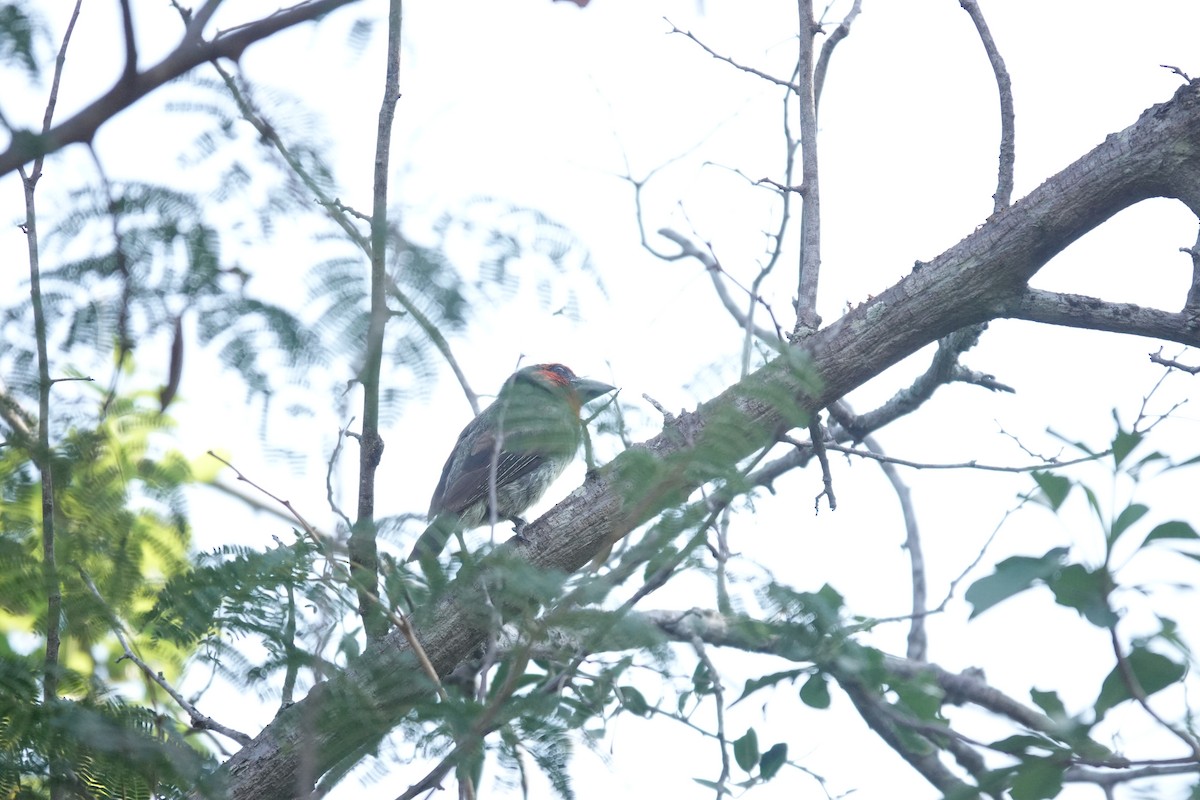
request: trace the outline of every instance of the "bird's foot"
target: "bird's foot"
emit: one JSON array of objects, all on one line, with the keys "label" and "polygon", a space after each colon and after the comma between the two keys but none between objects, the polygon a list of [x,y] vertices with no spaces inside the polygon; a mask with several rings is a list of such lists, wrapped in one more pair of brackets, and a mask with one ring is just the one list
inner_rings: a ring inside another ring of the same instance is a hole
[{"label": "bird's foot", "polygon": [[528,523],[520,517],[514,517],[510,519],[514,525],[514,538],[523,543],[528,543],[529,541],[523,534],[524,529],[527,527]]}]

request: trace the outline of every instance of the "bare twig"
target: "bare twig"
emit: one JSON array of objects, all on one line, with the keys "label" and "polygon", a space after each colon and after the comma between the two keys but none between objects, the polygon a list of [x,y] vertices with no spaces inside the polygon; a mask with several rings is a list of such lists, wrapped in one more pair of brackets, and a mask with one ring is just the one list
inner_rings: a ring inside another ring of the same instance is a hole
[{"label": "bare twig", "polygon": [[342,448],[343,441],[347,434],[348,427],[354,422],[353,416],[346,425],[338,430],[337,440],[327,463],[326,483],[327,501],[331,510],[342,520],[348,531],[352,526],[351,521],[341,508],[334,495],[333,484],[333,472]]},{"label": "bare twig", "polygon": [[165,690],[172,698],[189,716],[192,726],[199,730],[210,730],[223,735],[244,746],[252,742],[252,737],[222,724],[205,715],[183,697],[163,676],[160,672],[155,672],[139,657],[135,654],[124,632],[122,623],[108,606],[92,579],[81,567],[80,576],[108,614],[111,627],[123,649],[125,658],[134,663],[145,676]]},{"label": "bare twig", "polygon": [[352,579],[359,596],[359,611],[369,640],[377,639],[387,631],[386,621],[368,595],[378,593],[378,557],[374,517],[375,495],[375,474],[382,456],[383,442],[379,432],[381,362],[386,324],[390,316],[386,301],[387,280],[388,192],[391,140],[396,106],[399,99],[399,82],[402,11],[401,0],[390,0],[388,15],[388,41],[385,86],[378,116],[374,169],[370,259],[370,311],[363,366],[358,376],[363,388],[363,415],[360,445],[358,499],[356,518],[348,541]]},{"label": "bare twig", "polygon": [[972,19],[991,64],[999,94],[1001,126],[1001,135],[997,189],[994,198],[994,211],[998,212],[1010,206],[1014,182],[1015,142],[1015,119],[1011,80],[1002,57],[999,52],[977,0],[960,0],[960,5]]},{"label": "bare twig", "polygon": [[952,469],[970,469],[999,472],[1022,473],[1049,469],[1053,468],[1057,469],[1097,460],[1111,454],[1111,449],[1078,458],[1062,461],[1054,457],[1033,464],[1017,465],[997,465],[972,461],[949,463],[918,462],[886,455],[877,452],[827,443],[825,448],[838,452],[870,459],[878,462],[918,469],[945,470]]},{"label": "bare twig", "polygon": [[1189,248],[1180,248],[1180,251],[1188,255],[1192,263],[1192,279],[1183,309],[1184,314],[1193,322],[1200,324],[1200,233],[1198,233],[1196,244]]},{"label": "bare twig", "polygon": [[670,33],[682,35],[692,41],[714,58],[729,64],[739,70],[763,79],[797,93],[800,93],[800,86],[796,84],[776,77],[751,67],[740,64],[729,57],[718,53],[699,40],[696,36],[689,31],[685,31],[677,27],[668,19],[664,17],[665,21],[673,27]]},{"label": "bare twig", "polygon": [[829,63],[836,46],[849,35],[851,26],[861,10],[861,0],[854,0],[853,5],[841,22],[828,36],[823,44],[815,66],[813,79],[814,95],[814,103],[818,108]]},{"label": "bare twig", "polygon": [[[852,441],[859,441],[867,434],[919,408],[940,386],[957,381],[969,382],[996,391],[1013,392],[1011,388],[1000,383],[992,376],[985,376],[962,367],[958,360],[962,353],[974,346],[978,341],[982,330],[977,326],[970,326],[939,339],[937,350],[926,371],[878,408],[860,415],[853,415],[837,403],[829,408],[830,413]],[[835,429],[833,439],[842,440],[842,434]]]},{"label": "bare twig", "polygon": [[[203,63],[222,57],[236,61],[249,46],[278,32],[304,22],[319,19],[354,0],[306,0],[295,5],[221,33],[206,41],[201,38],[199,26],[189,26],[189,32],[175,49],[159,63],[135,74],[132,79],[121,77],[110,90],[70,118],[38,135],[18,130],[7,149],[0,156],[0,175],[6,174],[40,156],[55,152],[69,144],[91,141],[97,130],[112,117],[146,95]],[[216,3],[210,3],[205,6],[215,9]],[[203,16],[198,12],[193,19]]]},{"label": "bare twig", "polygon": [[279,497],[247,477],[236,467],[230,462],[218,455],[213,451],[209,450],[206,454],[227,466],[235,472],[238,481],[246,483],[263,494],[275,501],[286,509],[296,521],[300,523],[301,527],[322,553],[328,555],[329,547],[326,540],[298,511],[290,502]]},{"label": "bare twig", "polygon": [[[56,557],[55,526],[56,503],[50,439],[50,398],[53,382],[50,378],[48,348],[48,327],[40,281],[40,250],[38,236],[35,190],[42,173],[44,158],[39,155],[28,173],[21,169],[25,208],[25,220],[21,228],[26,235],[30,278],[30,296],[34,319],[37,359],[39,397],[37,429],[38,437],[34,460],[39,474],[41,498],[42,578],[47,607],[42,683],[43,701],[48,705],[56,699],[60,675],[59,657],[61,644],[62,590]],[[42,137],[50,130],[68,48],[80,10],[81,0],[77,0],[60,45],[42,124]],[[56,779],[50,782],[50,795],[53,800],[63,797],[63,787]]]},{"label": "bare twig", "polygon": [[1151,707],[1148,697],[1136,675],[1120,643],[1115,624],[1108,625],[1112,649],[1117,661],[1117,667],[1122,679],[1133,698],[1151,718],[1189,747],[1191,760],[1200,761],[1200,742],[1188,731],[1172,724],[1167,721]]},{"label": "bare twig", "polygon": [[[928,650],[928,640],[925,626],[927,597],[927,583],[925,565],[919,530],[910,489],[901,478],[895,466],[887,461],[879,461],[880,468],[891,485],[900,504],[906,532],[905,546],[910,558],[912,584],[912,619],[907,641],[906,656],[915,661],[926,661]],[[866,436],[863,443],[876,455],[884,455],[882,447],[873,436]]]},{"label": "bare twig", "polygon": [[816,331],[822,322],[817,312],[817,292],[821,259],[821,230],[816,108],[813,92],[814,55],[814,38],[819,29],[813,19],[812,0],[799,0],[797,79],[792,89],[797,98],[801,149],[801,177],[805,192],[801,213],[800,254],[796,302],[797,317],[793,335],[802,338]]},{"label": "bare twig", "polygon": [[1191,375],[1200,374],[1200,365],[1193,366],[1184,364],[1176,360],[1167,358],[1162,355],[1162,347],[1155,353],[1148,354],[1150,361],[1172,369],[1176,369]]},{"label": "bare twig", "polygon": [[812,449],[820,464],[822,473],[823,491],[815,497],[814,506],[815,512],[819,513],[819,505],[821,497],[826,497],[831,511],[836,510],[837,506],[836,499],[833,489],[833,482],[824,439],[825,434],[818,418],[814,417],[809,427]]},{"label": "bare twig", "polygon": [[[729,293],[722,279],[726,274],[718,261],[711,251],[701,248],[687,237],[671,229],[664,228],[657,231],[660,235],[679,245],[681,251],[678,257],[689,256],[699,261],[709,273],[718,296],[724,306],[740,327],[752,332],[754,336],[777,349],[781,347],[779,335],[753,323],[752,317],[746,315]],[[757,295],[750,290],[746,290],[752,305],[757,301]]]},{"label": "bare twig", "polygon": [[1190,83],[1191,79],[1186,72],[1175,66],[1164,64],[1159,66],[1182,78],[1185,83]]},{"label": "bare twig", "polygon": [[724,692],[720,680],[720,676],[708,655],[703,640],[697,636],[692,639],[691,645],[699,660],[705,667],[709,674],[712,684],[712,691],[715,704],[716,722],[716,738],[718,743],[721,759],[721,772],[716,782],[716,798],[719,800],[730,792],[726,785],[731,776],[731,771],[728,748],[728,742],[725,731],[725,707]]}]

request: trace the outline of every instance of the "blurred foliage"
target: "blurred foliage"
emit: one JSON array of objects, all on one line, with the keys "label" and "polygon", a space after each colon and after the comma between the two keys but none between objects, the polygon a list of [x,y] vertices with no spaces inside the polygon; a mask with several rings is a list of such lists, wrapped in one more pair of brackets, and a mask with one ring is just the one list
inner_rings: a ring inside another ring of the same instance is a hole
[{"label": "blurred foliage", "polygon": [[[1056,691],[1032,689],[1031,701],[1057,724],[1053,735],[1031,729],[990,744],[993,749],[1014,756],[1017,763],[991,771],[979,787],[991,792],[1007,788],[1015,800],[1041,800],[1059,795],[1068,769],[1077,764],[1122,767],[1125,760],[1091,738],[1093,731],[1115,707],[1135,701],[1151,714],[1150,698],[1172,688],[1178,697],[1186,698],[1185,678],[1199,666],[1191,645],[1181,638],[1177,622],[1152,608],[1158,630],[1138,633],[1121,632],[1121,621],[1132,610],[1153,606],[1159,587],[1122,581],[1131,564],[1151,555],[1200,561],[1200,536],[1187,520],[1167,520],[1151,527],[1142,523],[1152,509],[1133,499],[1140,484],[1176,470],[1200,464],[1200,456],[1174,463],[1158,450],[1148,450],[1147,432],[1124,428],[1117,419],[1117,429],[1107,451],[1114,487],[1105,493],[1058,473],[1034,472],[1035,489],[1027,498],[1056,515],[1065,514],[1069,497],[1081,494],[1095,525],[1093,536],[1104,556],[1100,562],[1079,556],[1080,547],[1054,547],[1039,556],[1012,556],[999,562],[992,573],[976,580],[965,593],[974,617],[1013,597],[1042,586],[1049,590],[1056,604],[1074,610],[1088,624],[1106,630],[1112,642],[1113,665],[1090,707],[1070,713]],[[1185,702],[1153,720],[1185,741],[1196,736],[1192,712]],[[1105,497],[1114,499],[1122,482],[1129,488],[1124,504],[1107,511]],[[1071,442],[1075,449],[1095,457],[1103,455],[1080,442]]]},{"label": "blurred foliage", "polygon": [[41,73],[41,63],[37,49],[39,43],[44,44],[47,38],[44,23],[25,0],[21,2],[8,2],[0,3],[0,65],[16,66],[30,78],[38,78]]}]

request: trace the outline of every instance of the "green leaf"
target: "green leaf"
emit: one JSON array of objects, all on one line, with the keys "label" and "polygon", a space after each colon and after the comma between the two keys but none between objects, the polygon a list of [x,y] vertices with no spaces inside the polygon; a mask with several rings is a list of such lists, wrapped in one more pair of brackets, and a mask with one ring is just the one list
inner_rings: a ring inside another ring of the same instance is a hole
[{"label": "green leaf", "polygon": [[1200,538],[1196,531],[1189,523],[1179,520],[1175,520],[1162,523],[1155,527],[1146,538],[1142,544],[1161,539],[1195,539]]},{"label": "green leaf", "polygon": [[707,665],[704,661],[698,661],[693,673],[692,679],[693,689],[697,696],[702,696],[707,695],[712,693],[714,684],[713,677]]},{"label": "green leaf", "polygon": [[[1158,653],[1149,650],[1139,644],[1133,648],[1126,659],[1128,665],[1138,686],[1145,695],[1149,696],[1180,680],[1186,672],[1185,667]],[[1095,704],[1095,713],[1097,722],[1113,707],[1134,697],[1122,672],[1120,664],[1117,664],[1103,682],[1100,693]]]},{"label": "green leaf", "polygon": [[808,668],[798,668],[769,674],[747,680],[742,694],[731,706],[740,702],[753,693],[766,687],[773,686],[782,681],[793,681],[798,677],[809,672]]},{"label": "green leaf", "polygon": [[1106,524],[1105,516],[1102,509],[1098,498],[1094,491],[1089,487],[1083,485],[1083,489],[1089,505],[1092,509],[1097,519],[1102,525]]},{"label": "green leaf", "polygon": [[736,763],[746,772],[752,771],[759,759],[759,754],[756,731],[751,727],[743,736],[733,742],[733,752]]},{"label": "green leaf", "polygon": [[1039,749],[1050,752],[1055,746],[1051,740],[1036,734],[1016,734],[991,743],[988,747],[997,751],[1019,756],[1024,756],[1032,749]]},{"label": "green leaf", "polygon": [[1119,467],[1132,450],[1136,448],[1142,441],[1142,434],[1134,432],[1122,430],[1119,427],[1117,433],[1114,438],[1111,445],[1114,462],[1114,466]]},{"label": "green leaf", "polygon": [[616,694],[622,706],[628,711],[636,715],[644,717],[650,716],[652,710],[640,691],[629,685],[618,687]]},{"label": "green leaf", "polygon": [[1108,541],[1110,548],[1122,534],[1148,512],[1150,508],[1142,504],[1132,503],[1122,510],[1114,522],[1108,537]]},{"label": "green leaf", "polygon": [[1065,477],[1042,471],[1034,471],[1032,476],[1044,496],[1045,503],[1052,511],[1057,511],[1068,495],[1073,485],[1071,481]]},{"label": "green leaf", "polygon": [[1062,789],[1063,777],[1063,765],[1046,759],[1027,760],[1015,769],[1011,792],[1012,800],[1045,800],[1056,797]]},{"label": "green leaf", "polygon": [[1118,617],[1108,605],[1107,595],[1112,582],[1106,569],[1102,568],[1092,571],[1079,564],[1070,564],[1048,578],[1047,582],[1059,604],[1076,610],[1087,620],[1098,627],[1107,628],[1118,621]]},{"label": "green leaf", "polygon": [[831,698],[827,682],[824,675],[820,673],[814,673],[801,688],[799,694],[800,699],[808,706],[818,709],[828,709],[831,703]]},{"label": "green leaf", "polygon": [[1036,580],[1046,580],[1060,569],[1068,552],[1068,548],[1060,547],[1051,550],[1039,558],[1020,556],[1011,557],[998,563],[994,573],[975,581],[967,591],[964,598],[974,606],[970,618],[974,618],[993,606],[1031,587]]},{"label": "green leaf", "polygon": [[777,743],[767,750],[762,756],[759,762],[759,766],[761,778],[765,781],[769,780],[774,777],[782,766],[786,763],[787,757],[788,747],[786,743]]},{"label": "green leaf", "polygon": [[945,693],[931,678],[911,678],[913,679],[898,680],[891,682],[891,689],[896,692],[899,704],[910,711],[919,718],[928,721],[938,720]]},{"label": "green leaf", "polygon": [[1064,706],[1056,692],[1052,691],[1042,691],[1035,688],[1030,691],[1031,698],[1034,703],[1053,719],[1064,719],[1068,716]]}]

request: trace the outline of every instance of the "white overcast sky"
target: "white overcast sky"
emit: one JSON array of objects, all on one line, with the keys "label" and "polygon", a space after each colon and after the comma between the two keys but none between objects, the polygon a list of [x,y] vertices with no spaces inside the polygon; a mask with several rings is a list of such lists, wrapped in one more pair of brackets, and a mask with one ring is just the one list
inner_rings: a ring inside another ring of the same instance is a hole
[{"label": "white overcast sky", "polygon": [[[643,392],[675,411],[709,397],[736,377],[741,338],[695,261],[660,262],[639,248],[627,168],[639,179],[662,166],[646,193],[646,228],[668,227],[710,243],[726,268],[745,284],[753,279],[777,211],[773,195],[738,176],[783,178],[780,89],[714,60],[671,28],[672,23],[739,61],[786,78],[794,58],[794,9],[790,4],[595,0],[585,9],[546,0],[407,2],[392,194],[418,232],[437,215],[481,195],[536,208],[568,226],[589,247],[608,294],[587,293],[579,325],[521,306],[488,308],[454,346],[477,391],[492,392],[518,361],[557,361],[621,386],[640,440],[656,432],[657,419]],[[825,88],[819,124],[824,219],[820,311],[827,323],[964,237],[990,214],[1000,125],[993,77],[969,17],[952,0],[866,1],[850,36],[837,50]],[[1016,104],[1018,198],[1174,91],[1181,81],[1161,64],[1200,74],[1200,5],[1190,0],[1133,4],[1082,0],[981,0],[1011,74]],[[1129,424],[1161,370],[1147,362],[1156,342],[1002,321],[994,324],[965,363],[1018,389],[1015,396],[949,386],[917,413],[879,435],[893,455],[928,462],[1029,463],[1009,433],[1034,452],[1053,456],[1062,446],[1046,427],[1101,449],[1111,436],[1114,407]],[[863,462],[833,462],[839,510],[811,512],[821,479],[812,471],[791,476],[732,528],[744,578],[760,576],[759,562],[798,590],[834,584],[857,614],[892,617],[907,610],[908,577],[899,509],[878,470]],[[311,114],[347,203],[368,210],[376,115],[382,90],[382,24],[361,53],[345,46],[352,21],[384,6],[372,1],[250,49],[241,66],[252,80],[300,98]],[[994,684],[1024,701],[1031,685],[1060,691],[1070,710],[1084,709],[1112,664],[1103,636],[1038,592],[1001,606],[969,625],[961,600],[931,622],[931,658],[952,669],[983,665]],[[1173,309],[1182,306],[1191,264],[1177,249],[1195,242],[1196,220],[1179,204],[1155,200],[1123,213],[1073,246],[1038,276],[1036,286]],[[260,410],[201,358],[189,362],[177,414],[188,455],[220,447],[280,495],[305,500],[305,516],[333,528],[324,497],[324,467],[339,418],[271,422],[270,436],[310,445],[299,462],[270,457],[257,437]],[[829,712],[808,711],[785,687],[732,709],[730,735],[757,725],[763,746],[787,740],[792,758],[828,778],[833,796],[932,798],[937,794],[851,718],[841,697]],[[580,751],[575,770],[579,798],[712,796],[690,779],[717,777],[716,746],[669,727],[624,718],[613,726],[604,759]],[[974,472],[907,472],[923,529],[933,603],[938,602],[1031,481],[1027,477]],[[381,513],[423,512],[445,453],[470,412],[446,369],[442,382],[383,431],[389,446],[379,474]],[[179,167],[200,118],[164,112],[170,88],[107,124],[96,149],[114,179],[177,175],[181,187],[204,186],[205,176]],[[87,1],[64,78],[60,119],[110,86],[121,64],[114,4]],[[1063,522],[1033,510],[1008,521],[975,578],[998,558],[1073,543],[1080,555],[1096,557],[1096,531],[1080,502]],[[285,227],[268,248],[246,249],[257,292],[301,296],[296,275],[311,256],[308,238]],[[264,548],[288,529],[267,517],[228,522],[241,508],[207,496],[195,503],[197,544],[205,548],[231,540]],[[135,2],[144,66],[163,55],[180,28],[166,3]],[[46,217],[91,162],[79,149],[52,160],[42,187]],[[857,409],[871,408],[925,368],[927,351],[893,369],[849,398]],[[1198,414],[1185,405],[1152,443],[1181,457],[1200,452]],[[1138,490],[1160,518],[1197,515],[1185,478]],[[385,777],[363,790],[351,780],[338,796],[392,798],[424,772],[384,760]],[[795,281],[795,240],[763,291],[786,328]],[[700,580],[657,592],[648,607],[712,606],[712,589]],[[4,285],[13,285],[25,271],[23,236],[11,225],[0,233]],[[758,798],[825,797],[815,780],[787,769]],[[786,665],[723,655],[724,685],[736,696],[745,679]],[[206,707],[204,712],[254,731],[274,713],[269,702],[260,709]],[[1151,407],[1159,412],[1194,391],[1195,380],[1176,375]],[[0,182],[0,214],[21,220],[20,184],[11,176]],[[227,3],[221,26],[273,10],[269,2]],[[901,654],[905,627],[896,624],[870,640]],[[33,101],[3,107],[10,119],[32,123],[42,111]],[[1140,720],[1116,738],[1128,748],[1154,735]],[[1159,609],[1183,616],[1184,593]],[[1078,472],[1112,493],[1102,471]],[[45,9],[59,27],[68,3]],[[519,796],[519,789],[488,788],[490,796]],[[1151,563],[1139,574],[1156,581],[1161,564]],[[571,489],[575,471],[547,501]]]}]

